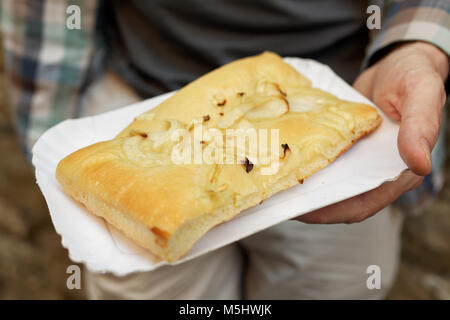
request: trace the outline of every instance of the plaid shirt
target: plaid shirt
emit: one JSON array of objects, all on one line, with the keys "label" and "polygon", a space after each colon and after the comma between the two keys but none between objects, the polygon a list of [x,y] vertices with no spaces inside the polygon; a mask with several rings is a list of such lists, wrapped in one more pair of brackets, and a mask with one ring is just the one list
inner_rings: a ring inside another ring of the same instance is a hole
[{"label": "plaid shirt", "polygon": [[[100,0],[1,0],[0,12],[5,64],[10,86],[9,91],[10,101],[24,154],[29,158],[31,147],[40,135],[48,128],[65,119],[80,116],[80,100],[89,83],[88,75],[92,73],[93,61],[101,59],[103,47],[98,30]],[[381,1],[386,2],[382,28],[375,37],[368,49],[364,65],[368,65],[373,57],[384,48],[399,41],[418,40],[431,42],[450,55],[450,0],[408,0],[406,1]],[[66,28],[67,8],[73,3],[81,8],[81,29]],[[435,170],[425,185],[425,191],[433,193],[439,188],[441,172]],[[435,150],[435,159],[444,159],[440,142]],[[436,168],[439,168],[441,160],[437,160]]]}]

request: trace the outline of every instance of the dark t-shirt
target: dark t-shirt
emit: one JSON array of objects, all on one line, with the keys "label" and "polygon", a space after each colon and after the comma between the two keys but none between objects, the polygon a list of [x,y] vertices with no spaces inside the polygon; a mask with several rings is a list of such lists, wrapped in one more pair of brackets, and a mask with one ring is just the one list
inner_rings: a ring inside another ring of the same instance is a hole
[{"label": "dark t-shirt", "polygon": [[179,88],[205,73],[232,60],[270,50],[284,56],[294,56],[315,59],[329,65],[342,77],[349,82],[353,81],[358,73],[368,39],[368,31],[365,25],[367,2],[359,0],[126,0],[108,1],[107,16],[107,26],[111,51],[109,66],[118,73],[143,97],[148,97]]}]

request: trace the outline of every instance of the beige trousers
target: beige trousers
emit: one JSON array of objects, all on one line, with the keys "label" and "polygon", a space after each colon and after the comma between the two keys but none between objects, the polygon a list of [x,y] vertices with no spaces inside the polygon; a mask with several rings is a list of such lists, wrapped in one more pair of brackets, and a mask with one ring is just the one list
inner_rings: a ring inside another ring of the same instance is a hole
[{"label": "beige trousers", "polygon": [[[85,270],[85,286],[89,298],[94,299],[301,299],[379,299],[386,295],[395,277],[399,255],[402,215],[388,207],[373,217],[361,223],[348,225],[309,225],[294,221],[288,221],[193,260],[176,266],[165,266],[150,272],[136,273],[122,278],[108,274],[98,274]],[[113,73],[107,72],[103,79],[92,87],[83,102],[83,115],[91,115],[111,110],[140,100],[137,95]],[[371,264],[380,267],[381,289],[368,289],[367,280],[371,275],[366,272]]]}]

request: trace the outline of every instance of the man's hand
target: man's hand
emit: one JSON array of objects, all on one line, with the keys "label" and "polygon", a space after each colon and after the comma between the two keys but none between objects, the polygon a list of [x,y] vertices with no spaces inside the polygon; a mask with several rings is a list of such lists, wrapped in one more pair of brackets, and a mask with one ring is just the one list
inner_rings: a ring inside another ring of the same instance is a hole
[{"label": "man's hand", "polygon": [[398,147],[401,156],[410,169],[403,173],[398,180],[384,184],[375,189],[347,200],[332,205],[300,216],[297,220],[308,223],[352,223],[362,221],[370,217],[394,201],[402,194],[420,185],[423,177],[432,171],[431,152],[438,138],[446,96],[444,88],[444,83],[449,71],[449,60],[447,55],[435,46],[421,42],[409,42],[397,46],[386,56],[361,74],[354,83],[354,87],[381,108],[386,115],[400,123],[400,128],[398,136]]}]

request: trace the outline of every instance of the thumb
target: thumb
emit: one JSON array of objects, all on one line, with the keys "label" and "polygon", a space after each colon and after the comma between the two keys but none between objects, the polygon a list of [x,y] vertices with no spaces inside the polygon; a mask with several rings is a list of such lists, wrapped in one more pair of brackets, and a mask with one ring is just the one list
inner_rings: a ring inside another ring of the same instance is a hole
[{"label": "thumb", "polygon": [[424,176],[430,173],[432,168],[431,157],[431,152],[437,140],[442,119],[442,113],[445,100],[445,92],[442,80],[438,75],[431,74],[423,76],[413,83],[410,83],[404,91],[404,97],[401,98],[402,104],[400,107],[401,115],[400,128],[398,136],[398,145],[400,154],[402,158],[408,166],[410,170],[419,175]]}]

